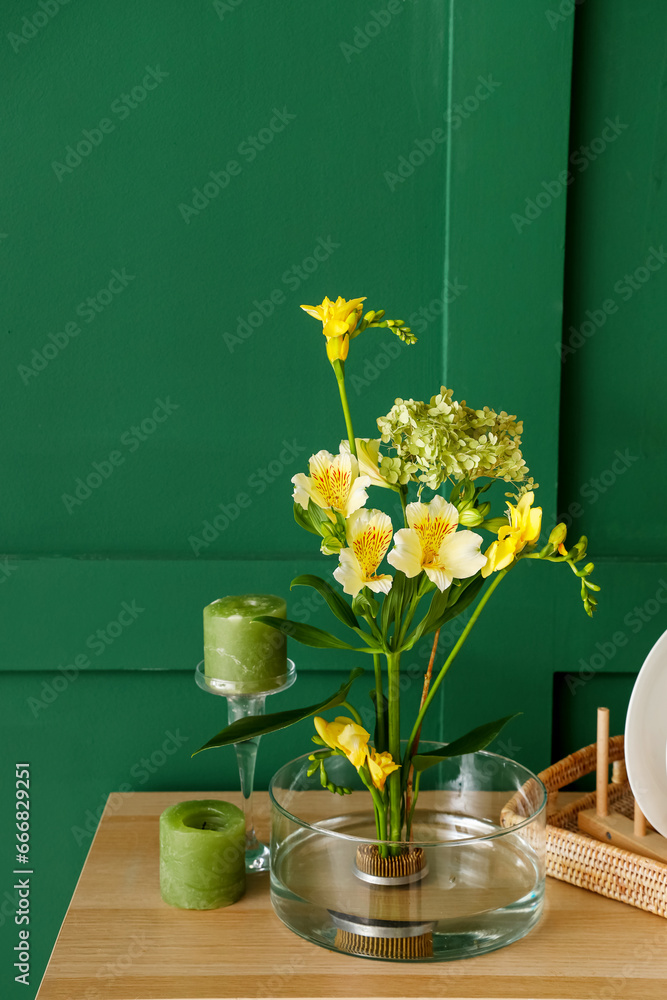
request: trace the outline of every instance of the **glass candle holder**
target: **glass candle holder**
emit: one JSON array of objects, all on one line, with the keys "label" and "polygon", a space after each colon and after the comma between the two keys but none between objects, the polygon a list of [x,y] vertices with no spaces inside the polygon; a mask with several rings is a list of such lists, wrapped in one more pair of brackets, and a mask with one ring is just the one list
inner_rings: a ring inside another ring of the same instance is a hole
[{"label": "glass candle holder", "polygon": [[[256,760],[260,737],[244,741],[235,745],[246,826],[246,872],[261,872],[270,870],[270,848],[258,840],[255,832],[253,806],[253,789]],[[238,719],[250,716],[260,716],[264,714],[266,697],[287,690],[296,681],[296,669],[294,661],[287,659],[287,680],[279,687],[262,692],[244,693],[235,693],[228,682],[206,675],[203,660],[195,668],[195,679],[198,686],[207,693],[227,698],[228,720],[230,724]]]}]

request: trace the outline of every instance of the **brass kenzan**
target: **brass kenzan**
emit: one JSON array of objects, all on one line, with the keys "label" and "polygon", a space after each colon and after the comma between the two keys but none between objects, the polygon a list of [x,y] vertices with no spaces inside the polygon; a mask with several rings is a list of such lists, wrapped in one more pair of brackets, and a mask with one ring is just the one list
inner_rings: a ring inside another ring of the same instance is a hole
[{"label": "brass kenzan", "polygon": [[433,941],[431,932],[413,937],[371,937],[339,929],[336,934],[335,943],[336,947],[351,954],[398,960],[427,958],[433,956]]},{"label": "brass kenzan", "polygon": [[356,857],[356,865],[359,870],[372,876],[390,878],[397,878],[415,874],[423,868],[425,863],[425,856],[422,847],[409,848],[405,853],[395,856],[381,857],[375,844],[365,844],[357,848]]}]

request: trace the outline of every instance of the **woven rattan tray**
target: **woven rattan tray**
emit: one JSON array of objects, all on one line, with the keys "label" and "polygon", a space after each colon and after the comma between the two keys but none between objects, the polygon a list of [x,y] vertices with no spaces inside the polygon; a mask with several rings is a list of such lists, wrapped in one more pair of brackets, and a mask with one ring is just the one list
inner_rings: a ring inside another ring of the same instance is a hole
[{"label": "woven rattan tray", "polygon": [[[595,807],[596,792],[589,793],[562,809],[558,808],[558,792],[574,781],[596,770],[597,745],[591,744],[556,763],[539,774],[548,792],[547,820],[547,858],[546,871],[548,875],[667,918],[667,864],[594,839],[579,831],[577,817],[579,811]],[[624,736],[616,736],[609,739],[609,760],[613,762],[612,781],[608,789],[609,807],[632,818],[635,800],[627,780],[624,759]],[[525,794],[535,796],[534,784],[514,796],[501,812],[502,826],[513,826],[529,813],[530,805]]]}]

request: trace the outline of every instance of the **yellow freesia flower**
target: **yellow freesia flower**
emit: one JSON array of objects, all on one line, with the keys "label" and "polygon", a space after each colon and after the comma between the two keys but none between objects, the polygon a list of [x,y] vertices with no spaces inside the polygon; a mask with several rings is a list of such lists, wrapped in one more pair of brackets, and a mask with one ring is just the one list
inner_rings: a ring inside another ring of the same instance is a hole
[{"label": "yellow freesia flower", "polygon": [[391,575],[376,575],[377,569],[384,557],[390,544],[392,535],[392,524],[390,518],[381,511],[364,509],[357,511],[350,516],[347,526],[347,535],[349,546],[340,551],[340,564],[333,573],[334,577],[343,587],[345,593],[355,596],[364,587],[368,587],[375,592],[389,593],[393,580]]},{"label": "yellow freesia flower", "polygon": [[333,723],[327,723],[324,718],[316,716],[314,720],[315,727],[319,736],[327,745],[333,749],[342,751],[357,770],[363,765],[368,754],[368,742],[371,735],[361,726],[348,717],[337,717]]},{"label": "yellow freesia flower", "polygon": [[480,552],[481,536],[469,530],[457,531],[459,516],[455,506],[447,502],[440,496],[435,496],[430,503],[412,503],[407,506],[406,513],[409,527],[396,532],[394,539],[395,546],[388,557],[388,562],[409,577],[414,577],[424,570],[430,580],[442,591],[450,586],[454,578],[463,579],[472,576],[485,565],[486,557]]},{"label": "yellow freesia flower", "polygon": [[395,763],[390,753],[386,752],[380,753],[373,749],[368,757],[367,764],[374,785],[379,791],[383,791],[388,776],[393,772],[400,769],[400,765]]},{"label": "yellow freesia flower", "polygon": [[482,575],[485,579],[492,574],[509,566],[518,554],[528,545],[532,545],[538,540],[541,530],[542,508],[532,508],[535,497],[533,492],[527,492],[522,496],[517,505],[507,504],[508,510],[509,524],[499,529],[497,540],[492,543],[486,553],[486,564],[482,570]]},{"label": "yellow freesia flower", "polygon": [[[391,484],[383,477],[379,469],[379,453],[380,439],[369,439],[355,438],[360,473],[368,477],[371,485],[389,488],[393,488]],[[340,453],[350,453],[349,441],[343,440],[340,444]]]},{"label": "yellow freesia flower", "polygon": [[337,359],[344,361],[347,356],[349,348],[349,335],[354,331],[361,316],[363,303],[365,297],[347,300],[339,296],[334,303],[327,296],[319,306],[301,305],[301,308],[314,318],[320,320],[323,325],[323,333],[327,340],[327,354],[331,362]]},{"label": "yellow freesia flower", "polygon": [[327,451],[323,450],[310,457],[309,464],[310,477],[300,473],[291,478],[294,485],[293,499],[306,511],[308,507],[308,503],[311,498],[316,505],[329,512],[329,516],[332,521],[336,520],[333,511],[338,511],[346,518],[363,506],[368,498],[365,488],[371,484],[370,477],[359,474],[358,460],[348,452],[334,456]]}]

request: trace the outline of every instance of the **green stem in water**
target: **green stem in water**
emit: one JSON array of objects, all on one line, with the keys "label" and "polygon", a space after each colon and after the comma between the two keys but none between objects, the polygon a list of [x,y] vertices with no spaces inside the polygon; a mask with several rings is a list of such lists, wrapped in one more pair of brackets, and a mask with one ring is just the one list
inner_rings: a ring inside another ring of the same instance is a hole
[{"label": "green stem in water", "polygon": [[[400,743],[400,653],[387,653],[388,677],[388,749],[395,763],[401,764]],[[389,777],[390,839],[394,841],[401,841],[401,801],[402,797],[401,780],[401,770],[396,770]]]},{"label": "green stem in water", "polygon": [[414,782],[414,789],[412,801],[406,825],[406,837],[408,840],[411,838],[412,824],[415,809],[419,793],[419,787],[421,772],[416,772]]},{"label": "green stem in water", "polygon": [[408,748],[411,748],[422,723],[425,714],[447,672],[466,640],[484,607],[496,588],[509,570],[505,569],[499,572],[480,601],[460,637],[446,660],[430,690],[419,712],[411,733],[408,743]]},{"label": "green stem in water", "polygon": [[[359,776],[363,783],[368,789],[372,796],[374,807],[376,827],[379,841],[387,841],[386,808],[382,795],[374,785],[371,778],[370,773],[367,768],[362,766],[359,770]],[[387,851],[386,844],[378,845],[378,849],[381,857],[387,857]]]},{"label": "green stem in water", "polygon": [[375,699],[377,732],[376,737],[377,749],[381,752],[385,751],[387,747],[386,721],[384,709],[384,697],[380,654],[373,654],[375,681]]},{"label": "green stem in water", "polygon": [[338,386],[346,427],[351,454],[357,458],[356,441],[345,386],[344,367],[344,363],[337,358],[332,363]]}]

